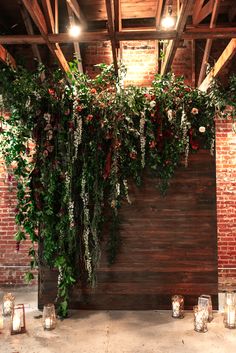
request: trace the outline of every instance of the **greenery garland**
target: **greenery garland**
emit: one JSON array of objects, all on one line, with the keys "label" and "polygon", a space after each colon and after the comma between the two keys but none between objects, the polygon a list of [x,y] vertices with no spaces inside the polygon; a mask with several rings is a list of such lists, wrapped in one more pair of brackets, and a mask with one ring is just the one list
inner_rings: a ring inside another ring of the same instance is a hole
[{"label": "greenery garland", "polygon": [[[119,78],[115,76],[113,66],[98,65],[101,73],[93,79],[77,71],[76,64],[71,62],[70,85],[58,70],[41,83],[42,66],[34,75],[21,68],[13,71],[9,68],[3,67],[0,72],[0,82],[4,103],[4,109],[11,115],[1,114],[1,150],[5,159],[9,175],[14,174],[17,182],[17,197],[16,220],[19,230],[15,237],[17,243],[29,237],[33,243],[28,253],[32,258],[31,267],[46,265],[58,269],[58,310],[60,315],[66,317],[68,310],[69,291],[75,282],[96,283],[96,269],[99,262],[101,231],[104,218],[103,211],[109,204],[112,212],[110,237],[107,244],[109,262],[113,263],[120,244],[118,231],[119,217],[119,210],[122,200],[130,201],[128,191],[129,180],[133,179],[140,185],[144,166],[152,170],[161,191],[164,195],[175,169],[184,157],[186,166],[190,150],[194,152],[199,148],[199,140],[203,147],[214,149],[214,117],[221,114],[228,103],[234,107],[230,114],[235,117],[235,99],[236,79],[232,78],[227,97],[215,84],[207,94],[186,86],[183,79],[170,74],[163,77],[156,75],[151,88],[133,87],[122,88],[122,81],[125,70],[121,68]],[[39,244],[40,257],[35,249],[35,243]],[[29,281],[33,276],[31,272],[26,276]]]}]

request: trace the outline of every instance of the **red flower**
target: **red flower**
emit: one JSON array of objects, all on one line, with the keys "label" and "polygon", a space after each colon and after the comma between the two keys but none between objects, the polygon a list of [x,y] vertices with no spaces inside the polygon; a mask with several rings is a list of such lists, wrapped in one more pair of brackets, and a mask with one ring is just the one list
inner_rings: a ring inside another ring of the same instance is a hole
[{"label": "red flower", "polygon": [[148,100],[152,100],[152,96],[150,94],[146,93],[145,92],[144,97]]},{"label": "red flower", "polygon": [[137,153],[133,151],[132,153],[131,151],[129,155],[131,159],[136,160],[137,158]]},{"label": "red flower", "polygon": [[118,149],[121,145],[121,141],[120,140],[116,140],[114,144],[115,149]]},{"label": "red flower", "polygon": [[48,93],[53,96],[55,96],[55,90],[50,88],[49,90],[48,88]]},{"label": "red flower", "polygon": [[151,141],[149,144],[150,148],[152,149],[156,147],[156,142],[155,141]]},{"label": "red flower", "polygon": [[68,121],[67,123],[70,130],[74,130],[75,129],[74,122],[72,121]]},{"label": "red flower", "polygon": [[91,94],[96,94],[97,92],[98,91],[94,88],[93,88],[90,90]]},{"label": "red flower", "polygon": [[77,113],[78,112],[81,112],[83,109],[84,108],[80,105],[79,104],[76,108]]},{"label": "red flower", "polygon": [[86,121],[89,122],[93,120],[93,116],[94,115],[90,114],[86,117]]}]

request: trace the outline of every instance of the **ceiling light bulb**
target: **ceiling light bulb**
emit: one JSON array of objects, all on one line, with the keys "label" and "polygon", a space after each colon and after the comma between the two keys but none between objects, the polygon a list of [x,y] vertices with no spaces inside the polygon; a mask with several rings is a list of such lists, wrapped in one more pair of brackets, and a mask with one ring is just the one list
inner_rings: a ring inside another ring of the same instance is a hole
[{"label": "ceiling light bulb", "polygon": [[161,22],[161,26],[166,29],[169,29],[174,27],[175,23],[175,18],[171,16],[167,15],[169,16],[167,16],[163,18],[162,18]]},{"label": "ceiling light bulb", "polygon": [[69,35],[73,37],[78,37],[80,35],[81,31],[81,27],[76,25],[74,25],[70,27],[69,30]]}]

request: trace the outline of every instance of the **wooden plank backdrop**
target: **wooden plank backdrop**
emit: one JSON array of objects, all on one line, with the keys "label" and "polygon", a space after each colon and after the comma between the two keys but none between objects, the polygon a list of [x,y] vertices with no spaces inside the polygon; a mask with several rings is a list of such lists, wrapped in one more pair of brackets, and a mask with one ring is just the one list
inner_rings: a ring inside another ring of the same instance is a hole
[{"label": "wooden plank backdrop", "polygon": [[[85,309],[128,309],[132,310],[161,309],[171,309],[170,297],[174,294],[182,294],[185,298],[185,307],[190,310],[197,301],[197,297],[202,294],[208,294],[212,295],[214,307],[217,308],[218,279],[217,268],[216,202],[215,169],[215,161],[208,151],[202,150],[195,154],[191,155],[188,168],[179,167],[176,172],[166,196],[162,197],[157,189],[155,180],[147,172],[142,187],[138,188],[134,184],[130,188],[130,194],[132,205],[124,204],[120,211],[121,219],[120,229],[122,241],[121,249],[115,264],[110,267],[107,263],[106,254],[104,250],[98,272],[98,283],[95,289],[80,289],[75,287],[71,296],[71,307]],[[41,267],[39,279],[39,307],[55,298],[56,292],[57,277],[55,272]]]}]

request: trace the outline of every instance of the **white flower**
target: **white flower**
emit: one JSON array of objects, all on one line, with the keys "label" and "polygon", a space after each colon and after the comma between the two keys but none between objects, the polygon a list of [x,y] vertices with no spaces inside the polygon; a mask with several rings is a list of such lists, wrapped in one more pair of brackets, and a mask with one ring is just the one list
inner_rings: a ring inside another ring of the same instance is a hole
[{"label": "white flower", "polygon": [[200,127],[199,128],[199,132],[204,133],[206,130],[207,129],[203,126],[202,126]]},{"label": "white flower", "polygon": [[152,108],[155,107],[156,103],[153,99],[150,103],[150,107]]},{"label": "white flower", "polygon": [[174,114],[173,110],[169,109],[167,112],[167,114],[169,122],[171,122],[173,120]]}]

